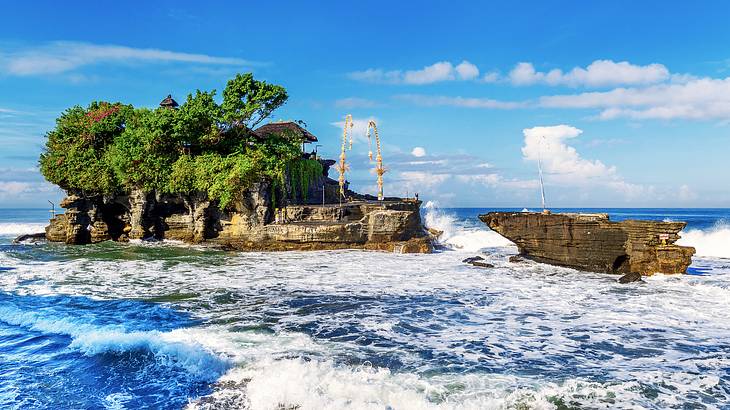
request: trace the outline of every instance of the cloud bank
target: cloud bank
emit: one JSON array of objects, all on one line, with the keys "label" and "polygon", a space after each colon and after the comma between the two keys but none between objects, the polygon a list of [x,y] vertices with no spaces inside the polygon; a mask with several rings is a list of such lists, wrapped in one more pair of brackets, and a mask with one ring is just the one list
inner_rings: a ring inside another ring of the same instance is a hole
[{"label": "cloud bank", "polygon": [[473,64],[465,60],[457,65],[447,61],[438,62],[418,70],[393,70],[387,71],[379,68],[353,72],[348,74],[349,78],[360,81],[373,83],[421,85],[447,81],[466,80],[475,80],[479,75],[479,69]]},{"label": "cloud bank", "polygon": [[100,45],[78,42],[53,42],[42,46],[11,52],[0,52],[2,59],[0,66],[0,71],[8,75],[19,76],[27,76],[66,73],[87,66],[106,63],[161,63],[165,62],[192,63],[209,65],[248,66],[259,64],[239,58],[219,57],[203,54],[187,53],[149,48],[135,48],[118,45]]}]

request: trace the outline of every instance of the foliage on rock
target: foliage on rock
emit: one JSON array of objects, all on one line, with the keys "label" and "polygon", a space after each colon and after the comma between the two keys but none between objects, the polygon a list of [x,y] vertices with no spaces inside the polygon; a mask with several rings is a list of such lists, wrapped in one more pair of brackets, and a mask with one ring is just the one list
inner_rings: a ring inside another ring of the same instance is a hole
[{"label": "foliage on rock", "polygon": [[322,171],[318,161],[301,159],[300,148],[301,139],[293,135],[280,134],[257,137],[250,131],[287,101],[288,95],[283,87],[255,80],[250,73],[238,75],[227,84],[220,104],[215,101],[216,92],[195,91],[178,109],[158,108],[154,109],[136,108],[121,103],[93,102],[86,108],[75,106],[65,111],[56,121],[56,127],[48,133],[45,149],[39,160],[41,172],[47,180],[65,189],[90,195],[119,193],[138,188],[162,193],[185,194],[204,192],[224,209],[256,182],[268,179],[279,187],[285,186],[290,170],[296,174],[297,190],[307,187],[313,173]]}]

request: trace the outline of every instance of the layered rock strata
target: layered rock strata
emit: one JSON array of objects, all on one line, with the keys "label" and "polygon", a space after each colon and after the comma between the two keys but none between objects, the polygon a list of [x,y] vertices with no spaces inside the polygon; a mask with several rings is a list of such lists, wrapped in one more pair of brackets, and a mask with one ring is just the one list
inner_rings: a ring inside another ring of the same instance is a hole
[{"label": "layered rock strata", "polygon": [[677,234],[687,225],[683,222],[669,222],[638,220],[610,221],[607,214],[586,214],[510,212],[492,212],[478,217],[490,228],[516,244],[521,256],[538,262],[567,267],[588,271],[618,274],[635,273],[650,275],[657,273],[685,273],[695,252],[694,248],[674,244],[681,237]]},{"label": "layered rock strata", "polygon": [[395,199],[372,201],[354,195],[351,200],[340,204],[326,203],[328,193],[325,191],[325,205],[299,204],[277,209],[272,207],[268,183],[258,183],[244,193],[231,210],[221,210],[202,194],[182,196],[161,196],[141,191],[132,191],[127,195],[90,197],[71,192],[61,205],[67,212],[53,218],[46,230],[46,237],[50,241],[78,244],[96,243],[108,240],[125,241],[132,239],[171,239],[194,243],[207,243],[227,248],[242,250],[310,250],[358,248],[406,253],[428,253],[433,249],[430,235],[425,230],[421,222],[419,201]]}]

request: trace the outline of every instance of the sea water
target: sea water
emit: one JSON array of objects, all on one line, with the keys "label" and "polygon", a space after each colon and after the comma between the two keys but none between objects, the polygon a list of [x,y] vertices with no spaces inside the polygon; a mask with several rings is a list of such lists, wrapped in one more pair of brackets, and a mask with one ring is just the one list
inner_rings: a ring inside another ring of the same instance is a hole
[{"label": "sea water", "polygon": [[[633,218],[688,221],[682,243],[698,248],[688,275],[657,275],[629,285],[618,285],[615,276],[582,272],[533,263],[508,263],[517,248],[475,219],[488,209],[439,209],[430,203],[424,210],[424,222],[442,232],[443,249],[427,256],[358,251],[259,253],[228,252],[177,243],[106,243],[77,247],[58,244],[10,245],[13,236],[41,231],[48,215],[46,210],[0,210],[0,408],[99,409],[178,408],[225,409],[459,409],[730,408],[730,209],[605,209],[614,221]],[[462,264],[462,258],[483,255],[496,268],[484,269]]]}]

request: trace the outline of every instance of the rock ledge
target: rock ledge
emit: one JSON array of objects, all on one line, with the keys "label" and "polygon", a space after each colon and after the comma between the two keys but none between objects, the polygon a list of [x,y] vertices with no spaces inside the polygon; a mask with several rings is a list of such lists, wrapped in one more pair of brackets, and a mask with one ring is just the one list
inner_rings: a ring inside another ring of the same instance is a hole
[{"label": "rock ledge", "polygon": [[578,214],[560,213],[554,214],[523,212],[491,212],[478,217],[490,228],[516,244],[521,256],[538,262],[590,271],[616,274],[637,273],[650,276],[655,273],[685,273],[695,249],[674,244],[680,238],[678,233],[686,226],[686,222],[669,222],[638,220],[610,221],[607,214]]}]

